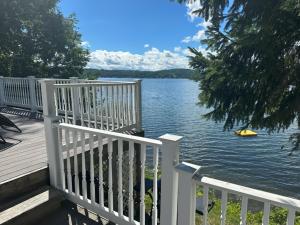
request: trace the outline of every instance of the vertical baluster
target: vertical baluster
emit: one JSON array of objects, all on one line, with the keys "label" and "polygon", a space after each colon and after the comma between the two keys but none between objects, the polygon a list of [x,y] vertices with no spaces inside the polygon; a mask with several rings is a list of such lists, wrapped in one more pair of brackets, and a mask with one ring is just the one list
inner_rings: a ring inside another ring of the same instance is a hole
[{"label": "vertical baluster", "polygon": [[103,163],[102,159],[103,149],[103,141],[101,136],[98,136],[98,142],[99,158],[99,205],[102,207],[104,207],[104,199],[103,182]]},{"label": "vertical baluster", "polygon": [[56,87],[54,90],[54,94],[55,108],[55,115],[58,116],[58,90]]},{"label": "vertical baluster", "polygon": [[112,85],[111,88],[111,94],[112,92],[111,101],[112,117],[112,132],[115,128],[115,96],[114,89],[114,85]]},{"label": "vertical baluster", "polygon": [[63,107],[65,114],[65,123],[68,123],[68,114],[67,109],[66,94],[66,88],[63,87],[62,89],[63,99],[63,106],[65,107]]},{"label": "vertical baluster", "polygon": [[68,193],[70,194],[74,193],[72,191],[72,178],[71,171],[70,154],[70,133],[69,129],[65,129],[65,138],[66,142],[67,158],[67,175],[68,189]]},{"label": "vertical baluster", "polygon": [[117,129],[121,128],[120,127],[120,104],[119,89],[119,85],[116,85],[116,93],[117,91],[116,96],[116,102],[117,100],[116,105],[116,115],[117,125]]},{"label": "vertical baluster", "polygon": [[101,130],[103,130],[103,121],[104,123],[103,118],[103,104],[102,100],[103,102],[102,95],[102,84],[100,87],[100,110],[101,124]]},{"label": "vertical baluster", "polygon": [[131,96],[132,106],[131,108],[132,112],[132,122],[133,124],[137,124],[136,121],[136,112],[135,108],[136,104],[135,99],[136,89],[136,85],[132,85],[132,98]]},{"label": "vertical baluster", "polygon": [[108,203],[109,211],[112,212],[113,210],[113,198],[112,175],[112,153],[113,151],[112,140],[109,136],[108,141],[108,154],[109,168],[108,173],[109,171],[109,177],[108,184],[109,182],[108,197]]},{"label": "vertical baluster", "polygon": [[121,116],[122,114],[121,119],[122,123],[122,127],[124,127],[125,121],[125,114],[124,99],[124,93],[123,88],[124,90],[124,86],[122,83],[121,88]]},{"label": "vertical baluster", "polygon": [[85,156],[85,134],[82,130],[80,134],[81,136],[81,142],[82,158],[82,183],[83,199],[86,200],[87,200],[87,190],[86,173]]},{"label": "vertical baluster", "polygon": [[61,110],[62,109],[61,106],[62,105],[61,100],[61,95],[62,97],[61,92],[61,88],[59,88],[57,89],[58,95],[57,94],[58,100],[58,110]]},{"label": "vertical baluster", "polygon": [[146,146],[145,144],[141,144],[141,152],[140,156],[141,166],[141,179],[140,184],[141,182],[140,195],[140,223],[141,225],[145,225],[145,190],[145,169],[146,151]]},{"label": "vertical baluster", "polygon": [[128,94],[127,99],[128,97],[127,102],[127,114],[128,126],[132,124],[131,117],[130,106],[130,102],[131,96],[130,98],[131,94],[131,85],[129,85],[127,86],[128,90]]},{"label": "vertical baluster", "polygon": [[97,111],[96,96],[96,91],[95,86],[92,86],[92,90],[93,104],[94,121],[94,128],[98,129],[97,128],[97,114],[96,109]]},{"label": "vertical baluster", "polygon": [[108,113],[109,107],[109,97],[108,86],[106,86],[106,100],[105,98],[106,102],[106,118],[107,126],[107,130],[109,130],[109,111]]},{"label": "vertical baluster", "polygon": [[133,169],[134,151],[134,143],[131,141],[129,141],[129,200],[128,204],[129,212],[129,221],[132,222],[134,221],[134,209],[133,192]]},{"label": "vertical baluster", "polygon": [[287,225],[294,225],[295,219],[295,209],[293,208],[289,208],[288,211],[287,221]]},{"label": "vertical baluster", "polygon": [[156,225],[157,223],[157,195],[158,197],[157,181],[158,163],[158,147],[154,146],[153,147],[153,170],[154,174],[153,185],[153,203],[152,210],[153,214],[152,215],[152,225]]},{"label": "vertical baluster", "polygon": [[241,214],[241,219],[240,224],[242,225],[246,225],[247,213],[248,197],[244,196],[242,198]]},{"label": "vertical baluster", "polygon": [[60,126],[58,130],[58,134],[59,150],[60,165],[61,169],[61,182],[63,190],[64,191],[66,191],[65,175],[64,166],[64,161],[62,153],[63,152],[62,147],[63,146],[62,141],[62,129]]},{"label": "vertical baluster", "polygon": [[206,225],[208,224],[208,197],[209,187],[206,185],[204,185],[203,188],[204,193],[203,200],[204,207],[203,210],[204,210],[203,215],[203,224]]},{"label": "vertical baluster", "polygon": [[225,225],[226,220],[227,204],[228,196],[228,192],[224,190],[222,192],[221,207],[221,225]]},{"label": "vertical baluster", "polygon": [[73,142],[74,158],[74,170],[75,180],[74,178],[75,182],[75,195],[78,196],[79,196],[79,186],[78,169],[78,157],[77,148],[78,138],[78,134],[76,130],[72,130]]},{"label": "vertical baluster", "polygon": [[123,141],[120,139],[118,139],[118,209],[119,217],[123,218],[123,186],[122,175],[123,167],[122,169],[123,157]]},{"label": "vertical baluster", "polygon": [[80,112],[81,126],[84,126],[84,100],[82,92],[82,87],[79,87],[79,91],[78,89],[79,94]]},{"label": "vertical baluster", "polygon": [[76,116],[75,112],[76,113],[74,109],[75,109],[75,97],[74,93],[76,86],[72,86],[74,87],[70,87],[71,91],[71,98],[72,110],[73,120],[73,124],[76,125],[76,120],[77,120]]},{"label": "vertical baluster", "polygon": [[124,103],[125,104],[124,107],[124,111],[125,115],[123,116],[125,116],[126,126],[130,125],[129,124],[128,115],[128,86],[126,85],[124,85],[125,90]]},{"label": "vertical baluster", "polygon": [[264,202],[264,207],[263,218],[262,225],[269,225],[270,208],[270,202]]},{"label": "vertical baluster", "polygon": [[94,173],[94,141],[93,134],[91,133],[89,133],[89,141],[90,157],[90,188],[91,198],[91,202],[94,206],[95,204],[95,190]]},{"label": "vertical baluster", "polygon": [[91,107],[90,100],[89,91],[89,87],[85,87],[85,91],[86,97],[85,95],[86,99],[86,106],[88,118],[88,127],[91,127],[91,116],[90,118],[91,114],[90,107]]}]

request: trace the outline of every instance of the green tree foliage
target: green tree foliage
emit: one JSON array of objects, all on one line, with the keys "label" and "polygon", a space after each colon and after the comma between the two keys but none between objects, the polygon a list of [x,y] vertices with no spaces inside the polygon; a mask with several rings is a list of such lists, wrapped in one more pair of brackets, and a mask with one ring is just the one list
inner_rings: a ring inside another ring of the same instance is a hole
[{"label": "green tree foliage", "polygon": [[76,28],[76,20],[73,14],[67,18],[64,17],[57,7],[58,0],[0,0],[0,75],[5,76],[11,76],[20,77],[32,75],[39,77],[49,77],[56,76],[60,77],[79,76],[82,72],[88,60],[88,51],[81,46],[81,37]]},{"label": "green tree foliage", "polygon": [[[195,49],[190,49],[194,56],[190,57],[190,65],[197,70],[200,83],[200,104],[213,109],[205,117],[218,122],[225,121],[224,130],[232,129],[235,125],[250,126],[257,129],[267,129],[270,133],[284,131],[295,122],[300,129],[300,4],[298,0],[266,0],[262,1],[246,0],[200,0],[202,8],[193,12],[212,22],[206,33],[206,39],[202,41],[212,53],[205,56]],[[295,148],[299,148],[300,133],[292,135]]]}]

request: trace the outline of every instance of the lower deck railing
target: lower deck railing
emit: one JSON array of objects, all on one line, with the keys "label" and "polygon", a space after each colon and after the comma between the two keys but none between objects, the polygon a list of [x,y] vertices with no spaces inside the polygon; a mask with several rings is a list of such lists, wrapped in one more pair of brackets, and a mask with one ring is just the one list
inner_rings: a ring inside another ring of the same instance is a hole
[{"label": "lower deck railing", "polygon": [[[201,175],[201,168],[193,164],[178,161],[179,149],[179,141],[182,137],[171,135],[161,136],[159,140],[150,139],[91,128],[67,124],[60,124],[57,131],[59,135],[58,149],[55,153],[58,157],[55,166],[58,170],[56,176],[58,178],[57,182],[53,182],[57,188],[62,189],[68,199],[87,208],[117,224],[162,224],[166,225],[209,224],[231,224],[231,220],[227,220],[227,208],[232,196],[236,196],[234,201],[240,203],[240,211],[233,216],[243,225],[248,223],[247,216],[252,209],[248,208],[249,202],[254,200],[260,203],[262,209],[254,209],[261,211],[261,224],[265,225],[274,223],[270,216],[273,207],[278,207],[286,209],[286,221],[278,224],[299,224],[300,201],[298,200],[234,184],[207,177]],[[220,207],[217,213],[217,219],[211,220],[209,211],[213,201],[220,201]],[[196,213],[199,209],[202,213],[200,220],[196,220]],[[148,197],[149,192],[152,198]],[[149,185],[149,180],[153,181]],[[198,201],[201,196],[200,204]]]}]

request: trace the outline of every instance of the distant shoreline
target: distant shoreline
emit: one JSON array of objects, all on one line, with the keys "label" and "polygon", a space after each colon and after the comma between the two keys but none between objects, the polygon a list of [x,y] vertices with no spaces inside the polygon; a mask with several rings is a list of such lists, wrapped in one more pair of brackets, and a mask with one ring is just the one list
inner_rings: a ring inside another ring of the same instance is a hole
[{"label": "distant shoreline", "polygon": [[149,71],[127,70],[107,70],[89,69],[85,69],[84,72],[84,77],[86,78],[95,79],[99,77],[108,78],[131,78],[140,79],[144,78],[159,79],[193,79],[194,71],[189,69],[173,69],[167,70]]}]

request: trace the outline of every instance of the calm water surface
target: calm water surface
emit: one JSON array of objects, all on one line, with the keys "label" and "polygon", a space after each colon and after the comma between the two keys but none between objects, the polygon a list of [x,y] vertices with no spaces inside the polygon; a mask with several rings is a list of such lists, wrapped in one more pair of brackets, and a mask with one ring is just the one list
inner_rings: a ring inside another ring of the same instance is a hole
[{"label": "calm water surface", "polygon": [[143,124],[146,137],[156,138],[166,133],[170,133],[184,136],[181,145],[181,159],[185,161],[191,162],[202,166],[202,173],[208,176],[239,184],[288,196],[300,198],[300,152],[292,156],[288,156],[288,150],[281,150],[282,145],[288,145],[288,138],[291,133],[296,130],[296,126],[284,133],[269,135],[263,131],[258,131],[259,136],[250,138],[243,138],[235,136],[232,132],[223,132],[222,125],[206,120],[201,117],[207,110],[196,105],[199,92],[198,85],[196,82],[184,79],[143,79],[142,84]]}]

